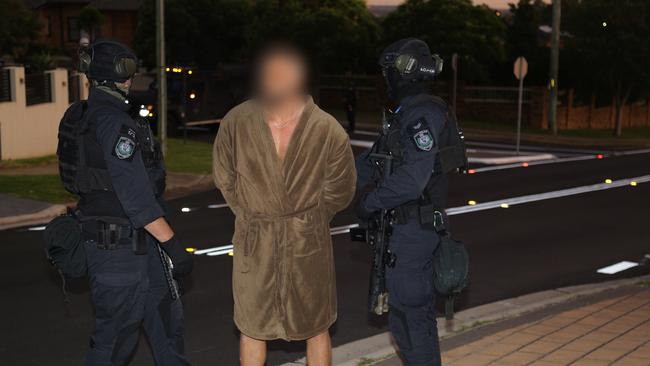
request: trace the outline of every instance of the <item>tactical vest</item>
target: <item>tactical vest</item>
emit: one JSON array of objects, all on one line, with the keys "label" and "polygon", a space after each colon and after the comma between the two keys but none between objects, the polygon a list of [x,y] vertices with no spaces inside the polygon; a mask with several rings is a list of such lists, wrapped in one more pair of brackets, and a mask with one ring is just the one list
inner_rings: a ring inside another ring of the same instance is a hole
[{"label": "tactical vest", "polygon": [[[59,164],[59,173],[65,189],[78,196],[93,191],[113,191],[110,177],[105,162],[102,148],[96,138],[96,124],[93,116],[104,107],[99,107],[88,111],[87,101],[78,101],[68,108],[59,124],[57,153]],[[141,151],[144,163],[157,196],[163,195],[165,188],[165,174],[162,164],[162,156],[147,121],[139,118],[136,122],[136,132],[138,139],[138,147]]]},{"label": "tactical vest", "polygon": [[[464,172],[468,165],[464,136],[458,126],[457,120],[453,112],[441,98],[429,95],[421,95],[415,97],[409,101],[408,107],[428,103],[432,103],[442,108],[445,112],[446,119],[443,127],[441,131],[436,131],[438,134],[438,150],[432,178],[455,171]],[[387,148],[396,159],[396,166],[399,166],[403,153],[401,143],[401,128],[400,113],[393,113],[389,119],[388,124],[388,130],[384,135],[386,139],[385,143]]]}]

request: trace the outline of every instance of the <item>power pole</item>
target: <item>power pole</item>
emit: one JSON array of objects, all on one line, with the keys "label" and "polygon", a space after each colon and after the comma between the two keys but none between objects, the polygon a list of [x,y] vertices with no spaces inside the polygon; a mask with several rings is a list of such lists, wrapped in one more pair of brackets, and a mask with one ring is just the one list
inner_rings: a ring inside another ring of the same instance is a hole
[{"label": "power pole", "polygon": [[157,120],[158,124],[158,132],[163,156],[167,156],[167,92],[165,50],[164,15],[164,0],[156,0],[156,41],[158,84],[158,116]]},{"label": "power pole", "polygon": [[551,46],[549,86],[549,95],[550,99],[548,117],[548,126],[552,131],[554,135],[558,133],[557,118],[557,108],[558,86],[559,53],[560,39],[561,9],[561,0],[553,0],[552,7],[552,25]]}]

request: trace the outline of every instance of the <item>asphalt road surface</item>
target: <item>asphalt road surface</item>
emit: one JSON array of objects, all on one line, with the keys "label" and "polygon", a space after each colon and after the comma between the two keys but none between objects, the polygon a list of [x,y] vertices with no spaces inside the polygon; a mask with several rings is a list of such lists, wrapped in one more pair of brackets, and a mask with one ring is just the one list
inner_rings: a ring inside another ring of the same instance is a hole
[{"label": "asphalt road surface", "polygon": [[[650,251],[650,182],[616,188],[451,216],[454,235],[465,242],[471,257],[471,284],[457,304],[462,309],[524,294],[564,286],[602,281],[650,273],[650,266],[641,266],[611,275],[596,273],[598,269],[624,260],[638,262]],[[0,364],[13,366],[32,365],[46,366],[81,365],[93,325],[92,309],[85,280],[68,281],[68,288],[71,304],[63,304],[60,279],[44,259],[40,231],[21,228],[0,232]],[[553,191],[569,188],[650,175],[650,154],[632,155],[500,170],[452,177],[448,207],[466,206],[471,199],[479,203]],[[184,297],[186,316],[186,349],[194,365],[238,365],[238,333],[232,321],[231,272],[233,259],[227,255],[197,255],[194,272],[186,282],[187,293]],[[346,234],[333,235],[339,303],[339,319],[332,330],[334,346],[386,331],[385,318],[370,317],[365,311],[370,252],[364,243],[351,242]],[[188,244],[199,249],[224,246],[230,243],[234,219],[228,207],[208,208],[225,202],[216,190],[186,197],[170,202],[172,224]],[[277,365],[302,357],[304,342],[270,342],[268,365]],[[143,338],[131,365],[152,365],[147,343]],[[349,209],[334,218],[333,227],[356,223]]]}]

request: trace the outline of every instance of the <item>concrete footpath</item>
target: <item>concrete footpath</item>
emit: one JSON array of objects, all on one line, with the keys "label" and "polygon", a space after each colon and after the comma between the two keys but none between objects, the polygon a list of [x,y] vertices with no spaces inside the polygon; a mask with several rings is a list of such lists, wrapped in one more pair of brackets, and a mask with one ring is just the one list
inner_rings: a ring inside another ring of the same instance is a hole
[{"label": "concrete footpath", "polygon": [[[569,365],[612,365],[621,366],[650,365],[650,286],[650,275],[641,278],[625,279],[596,284],[570,287],[536,293],[481,306],[459,312],[453,322],[438,318],[443,362],[444,366],[519,365],[552,366]],[[403,366],[394,343],[387,332],[334,348],[334,366]],[[305,365],[305,359],[285,365]]]}]

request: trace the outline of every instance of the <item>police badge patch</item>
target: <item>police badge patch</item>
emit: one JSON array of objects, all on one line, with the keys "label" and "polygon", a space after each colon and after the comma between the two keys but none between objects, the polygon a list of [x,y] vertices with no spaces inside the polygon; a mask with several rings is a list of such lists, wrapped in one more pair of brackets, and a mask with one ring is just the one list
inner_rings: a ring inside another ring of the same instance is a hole
[{"label": "police badge patch", "polygon": [[135,149],[136,145],[134,141],[128,137],[120,136],[115,146],[114,151],[115,156],[121,160],[132,159]]},{"label": "police badge patch", "polygon": [[422,151],[431,151],[434,145],[434,141],[433,137],[428,129],[424,129],[419,131],[413,135],[414,142],[417,148]]}]

